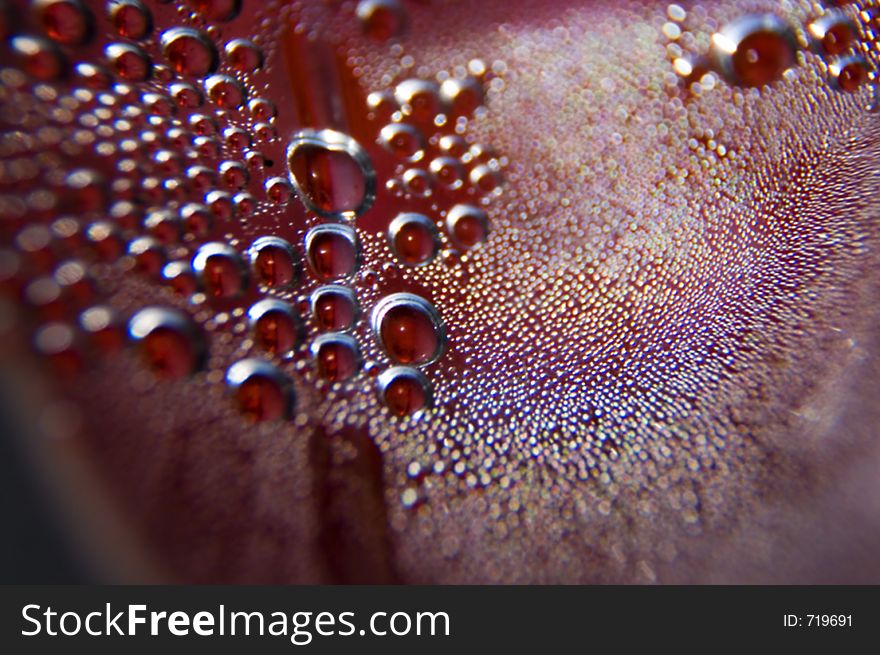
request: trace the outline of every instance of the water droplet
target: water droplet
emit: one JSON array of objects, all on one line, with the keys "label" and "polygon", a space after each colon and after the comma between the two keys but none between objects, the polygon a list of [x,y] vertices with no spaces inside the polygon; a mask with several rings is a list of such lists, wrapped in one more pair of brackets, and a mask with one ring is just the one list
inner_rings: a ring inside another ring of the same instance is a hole
[{"label": "water droplet", "polygon": [[205,204],[211,211],[215,218],[219,220],[229,220],[235,215],[236,207],[231,195],[224,191],[215,191],[208,192],[205,196]]},{"label": "water droplet", "polygon": [[263,67],[263,55],[261,50],[249,40],[243,39],[235,39],[226,43],[225,50],[226,56],[229,63],[234,69],[241,73],[252,73]]},{"label": "water droplet", "polygon": [[338,285],[326,285],[318,288],[312,293],[311,302],[314,319],[319,329],[323,331],[343,331],[351,328],[354,324],[358,314],[358,306],[354,292],[349,288]]},{"label": "water droplet", "polygon": [[462,165],[458,160],[451,157],[438,157],[431,161],[429,169],[437,182],[444,187],[451,189],[456,189],[462,187],[464,173]]},{"label": "water droplet", "polygon": [[166,254],[161,244],[155,239],[151,237],[140,237],[130,242],[128,249],[128,254],[134,257],[136,269],[141,273],[151,277],[158,277],[166,262]]},{"label": "water droplet", "polygon": [[185,297],[191,297],[198,289],[198,282],[193,271],[190,263],[186,261],[172,261],[165,265],[162,271],[162,279],[179,295]]},{"label": "water droplet", "polygon": [[449,235],[456,244],[465,249],[472,248],[486,239],[488,232],[488,219],[485,211],[473,205],[457,204],[447,213],[446,224]]},{"label": "water droplet", "polygon": [[311,345],[311,352],[315,362],[317,372],[320,377],[331,382],[341,382],[349,379],[355,375],[360,367],[360,353],[354,338],[345,334],[331,333],[318,336]]},{"label": "water droplet", "polygon": [[427,197],[431,195],[433,191],[432,186],[432,181],[430,175],[426,172],[420,169],[413,168],[405,171],[402,177],[404,185],[409,192],[417,196]]},{"label": "water droplet", "polygon": [[475,110],[483,104],[483,87],[473,76],[462,79],[449,78],[440,85],[440,94],[448,107],[449,115],[455,117],[472,115]]},{"label": "water droplet", "polygon": [[165,246],[172,245],[178,242],[182,235],[182,227],[179,214],[171,210],[163,209],[150,212],[144,222],[144,226],[153,238],[161,244]]},{"label": "water droplet", "polygon": [[202,287],[208,297],[217,298],[228,298],[238,296],[244,289],[247,282],[246,270],[237,251],[226,243],[213,242],[201,245],[193,258],[192,267],[201,282]]},{"label": "water droplet", "polygon": [[868,70],[867,65],[864,59],[857,55],[851,55],[839,59],[829,64],[829,72],[833,85],[838,89],[847,92],[854,92],[860,88],[868,79]]},{"label": "water droplet", "polygon": [[48,359],[56,372],[64,376],[70,376],[78,374],[83,368],[84,364],[75,329],[70,324],[59,322],[53,322],[39,328],[34,335],[34,347],[37,352]]},{"label": "water droplet", "polygon": [[41,23],[48,36],[57,42],[67,45],[81,45],[89,41],[93,34],[93,17],[90,10],[79,0],[37,0],[35,7]]},{"label": "water droplet", "polygon": [[501,177],[499,172],[492,166],[488,164],[479,164],[470,171],[469,178],[471,184],[484,193],[490,193],[499,187],[501,182]]},{"label": "water droplet", "polygon": [[401,213],[391,223],[388,230],[388,237],[391,248],[398,259],[403,263],[410,266],[420,266],[431,262],[436,255],[439,248],[439,233],[436,226],[426,216],[416,213]]},{"label": "water droplet", "polygon": [[138,346],[143,361],[158,377],[166,379],[179,379],[190,375],[203,366],[205,355],[205,345],[201,333],[188,315],[173,309],[157,307],[148,307],[136,313],[129,322],[129,335]]},{"label": "water droplet", "polygon": [[139,0],[112,0],[110,7],[110,18],[117,32],[121,36],[135,40],[143,39],[151,32],[153,27],[152,16],[148,8]]},{"label": "water droplet", "polygon": [[839,55],[844,53],[856,39],[856,30],[854,25],[842,11],[831,11],[812,22],[808,27],[808,31],[813,40],[815,48],[820,52],[827,55]]},{"label": "water droplet", "polygon": [[281,238],[272,236],[267,236],[256,239],[249,250],[249,257],[256,281],[259,285],[269,288],[285,288],[293,284],[298,279],[298,272],[297,259],[291,244]]},{"label": "water droplet", "polygon": [[150,77],[152,70],[152,62],[146,53],[139,47],[132,44],[122,43],[109,44],[105,49],[105,56],[115,73],[121,78],[128,81],[139,82],[144,81]]},{"label": "water droplet", "polygon": [[406,24],[406,15],[398,0],[362,0],[357,4],[356,13],[365,33],[370,37],[378,41],[386,41],[402,33]]},{"label": "water droplet", "polygon": [[259,121],[268,121],[276,115],[276,110],[274,104],[270,101],[264,98],[254,98],[248,102],[248,110],[253,118]]},{"label": "water droplet", "polygon": [[241,12],[242,0],[189,0],[198,13],[207,19],[212,21],[227,22],[232,20]]},{"label": "water droplet", "polygon": [[445,135],[440,138],[438,145],[441,151],[452,157],[461,158],[468,150],[467,142],[460,135]]},{"label": "water droplet", "polygon": [[261,359],[249,358],[235,363],[227,369],[226,380],[234,395],[238,409],[249,422],[274,421],[289,417],[293,401],[293,392],[290,380],[271,364]]},{"label": "water droplet", "polygon": [[20,35],[12,38],[11,43],[13,52],[19,60],[21,67],[28,75],[41,80],[55,80],[61,78],[66,72],[66,61],[60,50],[49,41],[33,37]]},{"label": "water droplet", "polygon": [[90,89],[97,90],[108,89],[112,81],[109,73],[102,67],[96,64],[85,62],[81,62],[76,65],[74,70],[81,83]]},{"label": "water droplet", "polygon": [[273,355],[290,356],[300,341],[301,327],[299,319],[290,304],[276,299],[265,299],[254,304],[248,311],[249,322],[253,331],[255,343],[258,348]]},{"label": "water droplet", "polygon": [[228,189],[233,190],[241,189],[246,186],[249,180],[249,174],[247,168],[241,162],[233,161],[225,161],[220,164],[219,169],[220,176],[224,184]]},{"label": "water droplet", "polygon": [[335,224],[319,225],[310,229],[305,238],[305,248],[309,264],[318,278],[325,281],[331,281],[351,276],[355,271],[358,265],[359,253],[357,238],[353,229],[347,226]]},{"label": "water droplet", "polygon": [[112,262],[118,259],[122,255],[124,248],[123,241],[118,228],[112,223],[104,221],[99,221],[90,225],[86,232],[87,238],[99,260],[106,262]]},{"label": "water droplet", "polygon": [[163,32],[160,40],[163,53],[166,59],[177,73],[200,78],[212,73],[218,66],[218,57],[216,49],[213,43],[204,33],[192,28],[176,27]]},{"label": "water droplet", "polygon": [[380,133],[380,143],[388,150],[402,159],[414,162],[420,160],[424,155],[425,142],[421,132],[416,128],[410,125],[398,123],[392,123],[383,127]]},{"label": "water droplet", "polygon": [[385,297],[374,307],[371,318],[371,324],[381,346],[395,363],[422,366],[436,361],[440,356],[445,346],[445,328],[441,318],[432,305],[425,299],[410,293],[396,293]]},{"label": "water droplet", "polygon": [[781,78],[784,72],[795,65],[798,42],[790,26],[782,19],[772,14],[751,14],[739,18],[730,23],[712,37],[712,54],[719,71],[730,83],[753,87],[762,86]]},{"label": "water droplet", "polygon": [[184,108],[195,108],[201,106],[204,101],[203,95],[199,89],[187,82],[178,82],[173,84],[169,87],[169,91],[179,107]]},{"label": "water droplet", "polygon": [[88,337],[89,343],[95,351],[106,354],[116,352],[124,346],[125,336],[122,322],[119,316],[112,308],[105,306],[95,306],[87,309],[80,314],[79,321],[79,326]]},{"label": "water droplet", "polygon": [[241,84],[235,79],[227,75],[217,74],[208,78],[205,82],[205,88],[207,97],[217,106],[223,108],[238,108],[243,104],[245,97],[245,91]]},{"label": "water droplet", "polygon": [[401,417],[407,416],[431,405],[432,393],[430,383],[421,371],[412,367],[397,366],[384,371],[376,380],[380,398],[393,415]]},{"label": "water droplet", "polygon": [[212,227],[213,217],[209,209],[204,205],[200,203],[188,203],[180,209],[180,216],[186,231],[200,238],[204,238],[210,231]]},{"label": "water droplet", "polygon": [[293,184],[300,198],[309,209],[326,218],[352,218],[365,212],[372,204],[375,197],[375,174],[368,154],[356,141],[344,134],[331,130],[304,130],[295,134],[287,150],[288,164]]},{"label": "water droplet", "polygon": [[421,123],[432,123],[437,115],[444,112],[445,108],[439,94],[439,85],[434,81],[415,79],[409,79],[398,84],[395,88],[395,98],[399,104],[404,115],[409,116],[415,121]]},{"label": "water droplet", "polygon": [[293,189],[291,184],[286,178],[280,177],[270,177],[264,184],[267,198],[277,204],[286,204],[289,200],[293,193]]}]

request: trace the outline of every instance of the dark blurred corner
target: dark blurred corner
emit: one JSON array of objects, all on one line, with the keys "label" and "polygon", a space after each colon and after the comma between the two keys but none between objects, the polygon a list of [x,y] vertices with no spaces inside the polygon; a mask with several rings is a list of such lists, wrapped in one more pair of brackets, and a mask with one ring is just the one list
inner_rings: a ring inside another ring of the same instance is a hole
[{"label": "dark blurred corner", "polygon": [[0,390],[0,519],[2,526],[0,533],[0,584],[80,584],[88,582],[83,568],[78,565],[69,540],[64,534],[45,493],[32,473],[32,467],[21,447],[24,434],[9,404],[8,396]]}]

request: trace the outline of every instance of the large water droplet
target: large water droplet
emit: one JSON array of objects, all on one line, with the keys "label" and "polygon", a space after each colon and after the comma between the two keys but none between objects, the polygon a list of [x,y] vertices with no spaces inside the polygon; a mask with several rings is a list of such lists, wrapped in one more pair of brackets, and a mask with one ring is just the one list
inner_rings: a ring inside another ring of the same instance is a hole
[{"label": "large water droplet", "polygon": [[291,179],[300,198],[309,209],[326,218],[352,218],[365,212],[373,203],[375,196],[375,173],[368,154],[356,141],[344,134],[331,130],[309,130],[299,131],[293,138],[287,150],[287,156]]},{"label": "large water droplet", "polygon": [[90,10],[79,0],[37,0],[35,7],[41,23],[49,37],[58,42],[67,45],[81,45],[89,41],[93,34],[94,21]]},{"label": "large water droplet", "polygon": [[349,379],[356,374],[360,366],[360,354],[354,337],[344,334],[333,333],[320,336],[312,343],[311,350],[314,359],[317,372],[320,377],[331,382],[341,382]]},{"label": "large water droplet", "polygon": [[795,65],[798,43],[793,31],[785,21],[773,14],[751,14],[739,18],[728,24],[712,37],[712,54],[719,70],[730,83],[752,87],[762,86],[781,78],[784,72]]},{"label": "large water droplet", "polygon": [[311,297],[311,302],[314,319],[319,329],[323,331],[345,331],[353,326],[358,314],[358,307],[354,292],[349,288],[338,285],[325,285],[315,290]]},{"label": "large water droplet", "polygon": [[389,224],[388,235],[389,243],[394,253],[401,262],[410,266],[418,266],[426,264],[433,260],[439,248],[439,233],[436,226],[426,216],[416,213],[401,213]]},{"label": "large water droplet", "polygon": [[195,254],[192,264],[192,268],[200,279],[205,292],[209,297],[220,298],[226,298],[233,297],[241,293],[246,285],[247,279],[246,270],[237,251],[226,243],[213,242],[202,245]]},{"label": "large water droplet", "polygon": [[286,356],[292,353],[299,342],[301,330],[300,322],[292,307],[288,303],[275,299],[265,299],[253,305],[248,312],[248,319],[253,332],[255,342],[258,348],[273,355]]},{"label": "large water droplet", "polygon": [[298,275],[297,262],[296,256],[291,245],[286,241],[278,237],[268,236],[257,238],[249,250],[249,257],[256,281],[259,285],[269,288],[282,288],[287,287],[294,283]]},{"label": "large water droplet", "polygon": [[393,361],[400,364],[425,365],[437,360],[445,347],[445,327],[439,315],[432,305],[422,297],[407,293],[396,293],[383,298],[374,308],[371,318],[371,324],[381,346]]},{"label": "large water droplet", "polygon": [[201,32],[195,29],[182,27],[177,27],[165,31],[161,37],[161,45],[164,56],[178,74],[196,77],[204,77],[216,69],[218,62],[218,58],[215,46],[209,38]]},{"label": "large water droplet", "polygon": [[432,396],[431,385],[422,372],[415,368],[400,366],[390,368],[382,373],[377,380],[377,385],[380,398],[393,415],[401,417],[408,416],[431,405]]},{"label": "large water droplet", "polygon": [[488,232],[488,219],[485,211],[475,206],[464,204],[457,204],[449,211],[446,219],[447,229],[452,240],[460,247],[466,249],[472,248],[486,239]]}]

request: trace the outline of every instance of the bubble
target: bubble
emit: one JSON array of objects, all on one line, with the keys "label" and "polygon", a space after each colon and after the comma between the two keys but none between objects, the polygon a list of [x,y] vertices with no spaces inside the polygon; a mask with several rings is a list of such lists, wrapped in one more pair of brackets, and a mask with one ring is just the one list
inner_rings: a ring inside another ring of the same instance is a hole
[{"label": "bubble", "polygon": [[241,84],[235,79],[227,75],[217,74],[208,78],[204,84],[207,97],[217,106],[223,108],[238,108],[243,104],[245,97],[245,91]]},{"label": "bubble", "polygon": [[79,0],[37,0],[34,4],[39,19],[48,36],[55,41],[67,45],[83,45],[91,39],[94,31],[93,27],[94,23],[90,10]]},{"label": "bubble", "polygon": [[130,242],[128,248],[128,254],[134,258],[136,270],[141,273],[151,277],[158,277],[162,270],[166,262],[166,256],[165,251],[161,244],[153,237],[139,237]]},{"label": "bubble", "polygon": [[325,331],[344,331],[350,329],[354,324],[358,315],[358,306],[354,292],[349,288],[339,285],[326,285],[320,287],[313,292],[311,298],[311,303],[314,320],[320,330]]},{"label": "bubble", "polygon": [[372,119],[387,122],[399,108],[393,94],[388,91],[378,91],[369,93],[366,99],[366,103]]},{"label": "bubble", "polygon": [[112,262],[118,259],[122,255],[124,248],[123,240],[116,225],[106,221],[99,221],[90,225],[86,232],[87,238],[99,260],[106,262]]},{"label": "bubble", "polygon": [[472,115],[483,103],[484,94],[482,84],[472,77],[461,79],[451,78],[444,81],[440,87],[440,94],[446,105],[450,116],[455,117]]},{"label": "bubble", "polygon": [[422,214],[414,213],[400,213],[391,223],[388,230],[389,245],[396,256],[401,262],[409,266],[418,266],[430,263],[436,255],[439,248],[439,233],[435,224]]},{"label": "bubble", "polygon": [[242,0],[189,0],[190,4],[195,8],[197,12],[207,19],[212,21],[227,22],[232,20],[241,12]]},{"label": "bubble", "polygon": [[406,24],[406,15],[403,8],[398,0],[361,0],[357,5],[356,14],[366,35],[378,41],[386,41],[402,33]]},{"label": "bubble", "polygon": [[235,215],[236,207],[231,195],[224,191],[215,190],[210,192],[205,195],[204,203],[211,211],[215,218],[219,220],[229,220]]},{"label": "bubble", "polygon": [[194,272],[190,263],[186,261],[172,261],[165,265],[162,271],[162,279],[179,295],[185,297],[191,297],[198,289],[198,282]]},{"label": "bubble", "polygon": [[202,32],[193,28],[175,27],[163,32],[160,39],[163,55],[177,73],[200,78],[212,73],[218,66],[218,57],[216,49],[212,41]]},{"label": "bubble", "polygon": [[467,143],[464,138],[458,135],[445,135],[440,138],[438,145],[439,149],[446,154],[453,157],[460,158],[467,152],[468,148]]},{"label": "bubble", "polygon": [[150,212],[145,219],[144,226],[151,236],[164,246],[172,245],[178,242],[182,235],[182,227],[180,216],[172,210],[165,209]]},{"label": "bubble", "polygon": [[501,177],[499,172],[492,166],[488,164],[479,164],[470,171],[469,178],[472,185],[484,193],[490,193],[499,187],[501,183]]},{"label": "bubble", "polygon": [[295,283],[298,277],[298,267],[297,259],[291,244],[281,238],[272,236],[263,236],[254,241],[249,250],[249,256],[255,279],[259,285],[269,288],[286,288]]},{"label": "bubble", "polygon": [[262,68],[263,64],[263,54],[261,50],[249,40],[245,39],[235,39],[228,42],[225,47],[226,58],[230,65],[236,70],[241,73],[252,73]]},{"label": "bubble", "polygon": [[772,14],[750,14],[739,18],[730,23],[712,37],[712,54],[720,72],[730,83],[752,87],[762,86],[780,79],[785,71],[795,65],[798,46],[797,40],[790,26],[782,19]]},{"label": "bubble", "polygon": [[275,421],[288,418],[293,404],[293,393],[291,381],[272,364],[260,359],[251,358],[236,362],[227,370],[226,381],[234,396],[239,411],[249,422]]},{"label": "bubble", "polygon": [[143,363],[159,377],[165,379],[180,379],[191,375],[203,366],[206,352],[204,340],[201,333],[189,316],[177,310],[160,307],[147,307],[136,313],[129,322],[128,327],[129,336],[137,344]]},{"label": "bubble", "polygon": [[434,81],[415,79],[409,79],[400,83],[395,87],[394,94],[403,114],[410,117],[415,121],[421,123],[432,123],[438,114],[443,113],[444,107],[439,94],[439,85]]},{"label": "bubble", "polygon": [[240,162],[234,161],[225,161],[220,164],[219,169],[220,177],[223,183],[228,189],[233,190],[241,189],[246,186],[249,180],[249,173],[245,165]]},{"label": "bubble", "polygon": [[413,168],[405,171],[402,177],[404,185],[409,192],[417,196],[426,197],[432,195],[432,180],[430,175],[422,169]]},{"label": "bubble", "polygon": [[431,304],[422,297],[408,293],[396,293],[385,297],[374,307],[371,317],[371,324],[378,341],[391,360],[399,364],[426,365],[438,360],[445,346],[445,327],[439,315]]},{"label": "bubble", "polygon": [[225,142],[230,148],[238,150],[243,150],[251,146],[251,138],[247,131],[238,127],[228,127],[224,129],[222,134]]},{"label": "bubble", "polygon": [[80,314],[78,322],[80,328],[87,337],[92,350],[105,354],[116,352],[122,348],[125,342],[125,334],[122,322],[117,312],[110,307],[101,305],[88,308]]},{"label": "bubble", "polygon": [[229,298],[234,297],[242,293],[247,283],[247,272],[237,251],[226,243],[212,242],[200,246],[193,258],[192,267],[201,282],[201,286],[208,297],[217,298]]},{"label": "bubble", "polygon": [[829,64],[829,73],[833,86],[839,90],[852,93],[856,91],[868,80],[868,71],[867,64],[861,56],[855,55],[850,55],[839,59]]},{"label": "bubble", "polygon": [[195,108],[201,106],[204,101],[203,93],[198,88],[191,84],[186,82],[176,82],[169,87],[169,91],[178,106],[184,108]]},{"label": "bubble", "polygon": [[153,29],[152,15],[147,7],[139,0],[111,0],[109,9],[111,22],[119,35],[134,40],[140,40],[147,36]]},{"label": "bubble", "polygon": [[429,169],[434,178],[440,185],[449,189],[456,189],[461,187],[463,183],[464,171],[462,164],[457,159],[450,157],[438,157],[430,162]]},{"label": "bubble", "polygon": [[399,366],[386,369],[377,379],[377,386],[380,398],[392,415],[400,417],[411,415],[431,405],[432,393],[430,384],[422,372],[412,367]]},{"label": "bubble", "polygon": [[349,379],[355,375],[361,366],[360,354],[355,339],[348,334],[331,333],[318,336],[311,345],[311,352],[314,360],[317,373],[320,377],[331,382],[341,382]]},{"label": "bubble", "polygon": [[820,53],[828,55],[839,55],[844,53],[856,39],[856,29],[851,20],[842,11],[831,11],[809,24],[808,31],[813,40],[813,44]]},{"label": "bubble", "polygon": [[256,345],[259,349],[272,355],[285,356],[291,355],[300,341],[301,327],[299,319],[290,304],[276,299],[264,299],[254,304],[248,311],[248,317]]},{"label": "bubble", "polygon": [[27,74],[37,79],[49,81],[61,78],[66,72],[66,61],[60,50],[47,40],[34,37],[18,35],[12,38],[10,44],[14,55],[19,59],[21,67]]},{"label": "bubble", "polygon": [[116,75],[127,81],[138,82],[144,81],[150,77],[152,70],[152,63],[147,54],[139,47],[132,44],[122,43],[109,44],[105,49],[105,57]]},{"label": "bubble", "polygon": [[380,132],[379,141],[387,150],[402,159],[414,162],[420,160],[424,155],[425,142],[421,132],[416,128],[410,125],[398,123],[392,123],[383,127]]},{"label": "bubble", "polygon": [[75,74],[81,83],[90,89],[97,90],[101,90],[109,88],[112,80],[108,71],[101,66],[93,63],[81,62],[74,67]]},{"label": "bubble", "polygon": [[267,179],[264,184],[264,188],[268,199],[277,204],[287,204],[293,193],[293,187],[287,178],[275,176]]},{"label": "bubble", "polygon": [[344,134],[331,130],[309,130],[296,133],[286,151],[291,180],[301,200],[312,211],[325,218],[352,218],[365,212],[373,203],[375,196],[375,174],[368,154],[355,140]]},{"label": "bubble", "polygon": [[201,238],[207,236],[212,227],[213,217],[208,207],[200,203],[186,203],[180,210],[180,217],[187,232]]},{"label": "bubble", "polygon": [[472,248],[485,240],[488,234],[488,218],[485,211],[472,205],[464,204],[457,204],[448,212],[446,220],[447,229],[450,236],[457,245],[465,249]]},{"label": "bubble", "polygon": [[34,347],[37,353],[47,358],[58,373],[65,376],[77,375],[83,368],[84,364],[81,350],[78,343],[77,334],[73,326],[62,322],[53,322],[39,328],[34,335]]},{"label": "bubble", "polygon": [[86,265],[80,261],[73,260],[62,263],[56,268],[54,277],[61,289],[62,294],[75,306],[80,308],[90,303],[93,299],[95,292],[94,281],[88,273]]},{"label": "bubble", "polygon": [[359,248],[357,238],[353,229],[347,226],[335,224],[327,224],[310,229],[305,238],[305,248],[309,265],[318,278],[325,281],[330,281],[348,277],[354,274],[359,262]]},{"label": "bubble", "polygon": [[259,121],[266,121],[272,119],[276,114],[276,110],[274,104],[270,101],[264,98],[254,98],[249,101],[247,106],[249,112],[253,118]]},{"label": "bubble", "polygon": [[206,193],[213,188],[216,182],[216,175],[215,171],[204,166],[192,166],[186,169],[186,177],[194,191],[198,193]]}]

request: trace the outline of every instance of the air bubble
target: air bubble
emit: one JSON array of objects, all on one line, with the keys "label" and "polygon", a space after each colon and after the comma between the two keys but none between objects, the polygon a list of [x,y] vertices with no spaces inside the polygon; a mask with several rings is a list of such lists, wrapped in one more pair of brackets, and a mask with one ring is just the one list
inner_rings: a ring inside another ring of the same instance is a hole
[{"label": "air bubble", "polygon": [[55,41],[67,45],[82,45],[88,42],[93,34],[93,17],[90,10],[79,0],[37,0],[35,7],[41,23],[48,36]]},{"label": "air bubble", "polygon": [[252,73],[263,67],[263,55],[261,50],[250,41],[243,39],[236,39],[227,43],[225,47],[226,58],[230,65],[236,70],[241,73]]},{"label": "air bubble", "polygon": [[856,39],[856,30],[854,24],[842,11],[831,11],[812,22],[808,27],[808,31],[813,40],[815,48],[824,55],[839,55],[844,53]]},{"label": "air bubble", "polygon": [[410,79],[402,82],[397,85],[394,92],[395,98],[399,104],[404,115],[409,116],[415,121],[421,123],[432,123],[438,114],[443,113],[444,108],[439,95],[439,85],[434,81],[415,79]]},{"label": "air bubble", "polygon": [[406,24],[406,15],[403,8],[398,0],[362,0],[357,4],[356,13],[366,35],[378,41],[386,41],[402,33]]},{"label": "air bubble", "polygon": [[153,29],[152,16],[148,8],[139,0],[112,0],[110,7],[110,18],[117,32],[121,36],[135,40],[144,39]]},{"label": "air bubble", "polygon": [[829,64],[829,74],[834,87],[845,92],[855,92],[868,80],[868,70],[867,65],[864,59],[857,55],[851,55],[839,59]]},{"label": "air bubble", "polygon": [[138,82],[144,81],[150,77],[152,69],[152,62],[146,53],[140,48],[132,44],[122,43],[109,44],[105,49],[105,56],[115,73],[121,78],[127,81]]},{"label": "air bubble", "polygon": [[245,91],[241,84],[235,79],[227,75],[218,74],[212,76],[206,80],[204,84],[207,97],[216,105],[221,108],[238,108],[243,104],[245,97]]},{"label": "air bubble", "polygon": [[379,141],[387,150],[402,159],[415,162],[423,158],[425,145],[424,138],[419,130],[411,125],[394,123],[384,126],[380,132]]}]

